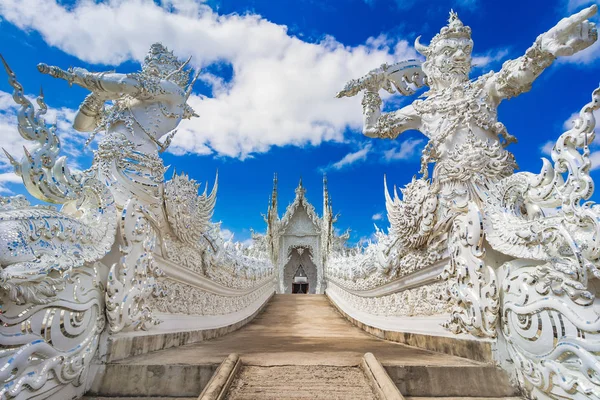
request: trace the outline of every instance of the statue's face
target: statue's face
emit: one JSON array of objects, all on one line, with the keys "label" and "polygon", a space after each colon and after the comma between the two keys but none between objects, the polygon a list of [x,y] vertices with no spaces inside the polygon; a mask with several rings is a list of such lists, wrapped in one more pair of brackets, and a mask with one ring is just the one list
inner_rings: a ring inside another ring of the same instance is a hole
[{"label": "statue's face", "polygon": [[189,75],[188,77],[189,72],[185,71],[181,71],[177,72],[178,68],[174,65],[169,63],[163,63],[155,61],[152,61],[143,65],[143,71],[150,76],[155,77],[160,79],[164,79],[170,76],[169,80],[177,84],[182,88],[186,88],[188,83]]},{"label": "statue's face", "polygon": [[449,84],[467,81],[471,67],[471,55],[473,42],[469,39],[462,38],[458,39],[445,39],[436,43],[427,60],[429,63],[432,75],[439,75],[434,78],[436,78]]},{"label": "statue's face", "polygon": [[146,64],[146,65],[144,69],[147,74],[157,77],[163,77],[173,70],[173,67],[171,66],[154,61]]}]

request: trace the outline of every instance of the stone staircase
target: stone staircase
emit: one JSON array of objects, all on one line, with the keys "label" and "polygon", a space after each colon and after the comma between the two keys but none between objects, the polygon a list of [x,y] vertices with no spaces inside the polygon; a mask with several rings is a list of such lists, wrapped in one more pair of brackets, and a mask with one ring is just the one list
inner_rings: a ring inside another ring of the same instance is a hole
[{"label": "stone staircase", "polygon": [[407,399],[424,400],[428,398],[444,399],[501,399],[518,398],[518,393],[510,385],[507,374],[493,365],[439,353],[379,339],[366,333],[343,318],[323,295],[275,295],[261,314],[240,330],[219,338],[189,345],[153,352],[106,364],[96,378],[86,400],[106,398],[145,398],[157,400],[161,398],[198,398],[219,366],[232,353],[239,354],[241,364],[228,394],[230,400],[245,399],[371,399],[375,396],[359,366],[366,352],[371,352],[379,360],[393,383]]},{"label": "stone staircase", "polygon": [[368,384],[362,371],[357,367],[316,366],[274,366],[270,367],[248,366],[243,367],[228,392],[227,400],[263,400],[300,399],[331,400],[335,399],[354,400],[375,400],[374,394]]}]

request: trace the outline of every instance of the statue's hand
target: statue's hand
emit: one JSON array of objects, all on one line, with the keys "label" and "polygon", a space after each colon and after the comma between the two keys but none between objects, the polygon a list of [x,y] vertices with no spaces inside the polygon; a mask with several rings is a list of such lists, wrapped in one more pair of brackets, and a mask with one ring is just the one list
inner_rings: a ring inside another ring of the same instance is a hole
[{"label": "statue's hand", "polygon": [[391,87],[387,72],[388,66],[387,64],[382,64],[382,66],[371,71],[359,79],[352,79],[347,83],[342,91],[338,92],[336,96],[337,98],[354,96],[361,91],[365,90],[377,92],[382,88],[390,91]]},{"label": "statue's hand", "polygon": [[85,78],[90,72],[86,69],[77,67],[69,69],[65,71],[59,67],[53,66],[49,66],[43,63],[41,63],[37,66],[40,73],[50,75],[50,76],[68,81],[71,84],[75,83],[81,85]]},{"label": "statue's hand", "polygon": [[569,17],[563,19],[554,27],[540,37],[542,50],[550,53],[555,56],[570,56],[592,45],[597,39],[597,32],[595,24],[587,20],[597,13],[597,5],[593,5]]}]

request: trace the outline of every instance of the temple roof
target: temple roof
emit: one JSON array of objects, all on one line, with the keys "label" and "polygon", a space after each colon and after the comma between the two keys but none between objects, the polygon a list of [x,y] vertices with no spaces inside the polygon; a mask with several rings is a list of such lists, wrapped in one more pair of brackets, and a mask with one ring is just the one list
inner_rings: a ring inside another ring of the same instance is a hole
[{"label": "temple roof", "polygon": [[287,227],[295,214],[299,209],[300,206],[305,210],[309,218],[313,223],[317,231],[320,232],[322,223],[321,218],[317,215],[314,207],[305,197],[306,190],[302,183],[302,179],[301,177],[298,186],[295,190],[296,195],[294,201],[289,205],[280,221],[280,228],[283,232]]}]

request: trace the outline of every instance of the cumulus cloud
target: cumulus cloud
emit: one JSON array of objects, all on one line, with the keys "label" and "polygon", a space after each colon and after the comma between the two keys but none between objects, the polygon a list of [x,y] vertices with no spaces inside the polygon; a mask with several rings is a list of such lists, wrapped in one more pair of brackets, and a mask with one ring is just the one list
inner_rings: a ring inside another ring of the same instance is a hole
[{"label": "cumulus cloud", "polygon": [[416,149],[420,144],[424,142],[424,139],[414,139],[410,138],[401,142],[399,147],[394,148],[384,151],[384,159],[389,162],[389,161],[406,160],[412,158],[416,153]]},{"label": "cumulus cloud", "polygon": [[504,60],[509,53],[509,50],[506,48],[501,48],[488,51],[484,53],[474,54],[472,58],[472,62],[473,68],[485,69],[487,67],[497,62]]},{"label": "cumulus cloud", "polygon": [[317,145],[324,141],[341,141],[346,128],[359,129],[362,123],[360,98],[334,99],[335,93],[341,89],[347,80],[361,76],[384,62],[390,63],[417,56],[405,40],[371,40],[354,47],[345,46],[329,36],[318,43],[308,43],[288,34],[286,27],[272,23],[257,15],[219,15],[205,4],[181,0],[164,1],[159,4],[149,0],[91,2],[82,1],[68,7],[57,4],[54,0],[3,0],[0,4],[0,16],[22,29],[37,31],[49,45],[54,46],[87,62],[116,65],[127,60],[142,60],[151,43],[161,41],[182,58],[192,55],[194,67],[205,67],[217,63],[228,63],[234,72],[230,82],[221,81],[218,75],[206,71],[202,78],[212,89],[212,95],[207,98],[192,96],[189,101],[201,117],[183,123],[173,141],[172,152],[205,154],[215,152],[221,155],[244,158],[254,153],[268,151],[271,146],[297,145]]},{"label": "cumulus cloud", "polygon": [[371,152],[372,148],[372,144],[369,144],[355,152],[348,153],[341,159],[324,168],[321,168],[322,171],[330,170],[332,169],[339,170],[361,161],[367,160],[367,155]]},{"label": "cumulus cloud", "polygon": [[572,13],[586,6],[589,6],[596,3],[596,1],[594,0],[567,0],[566,3],[567,12]]},{"label": "cumulus cloud", "polygon": [[22,182],[21,178],[18,176],[13,172],[7,172],[3,173],[0,173],[0,194],[12,194],[13,192],[5,185],[8,183],[18,184]]},{"label": "cumulus cloud", "polygon": [[383,212],[378,212],[380,213],[377,213],[372,216],[372,220],[374,221],[378,221],[383,219],[384,215],[383,216]]},{"label": "cumulus cloud", "polygon": [[220,233],[219,231],[221,238],[225,241],[233,240],[234,234],[231,230],[225,228],[221,228]]},{"label": "cumulus cloud", "polygon": [[553,141],[547,141],[541,148],[542,155],[543,154],[549,156],[551,155],[555,142]]}]

